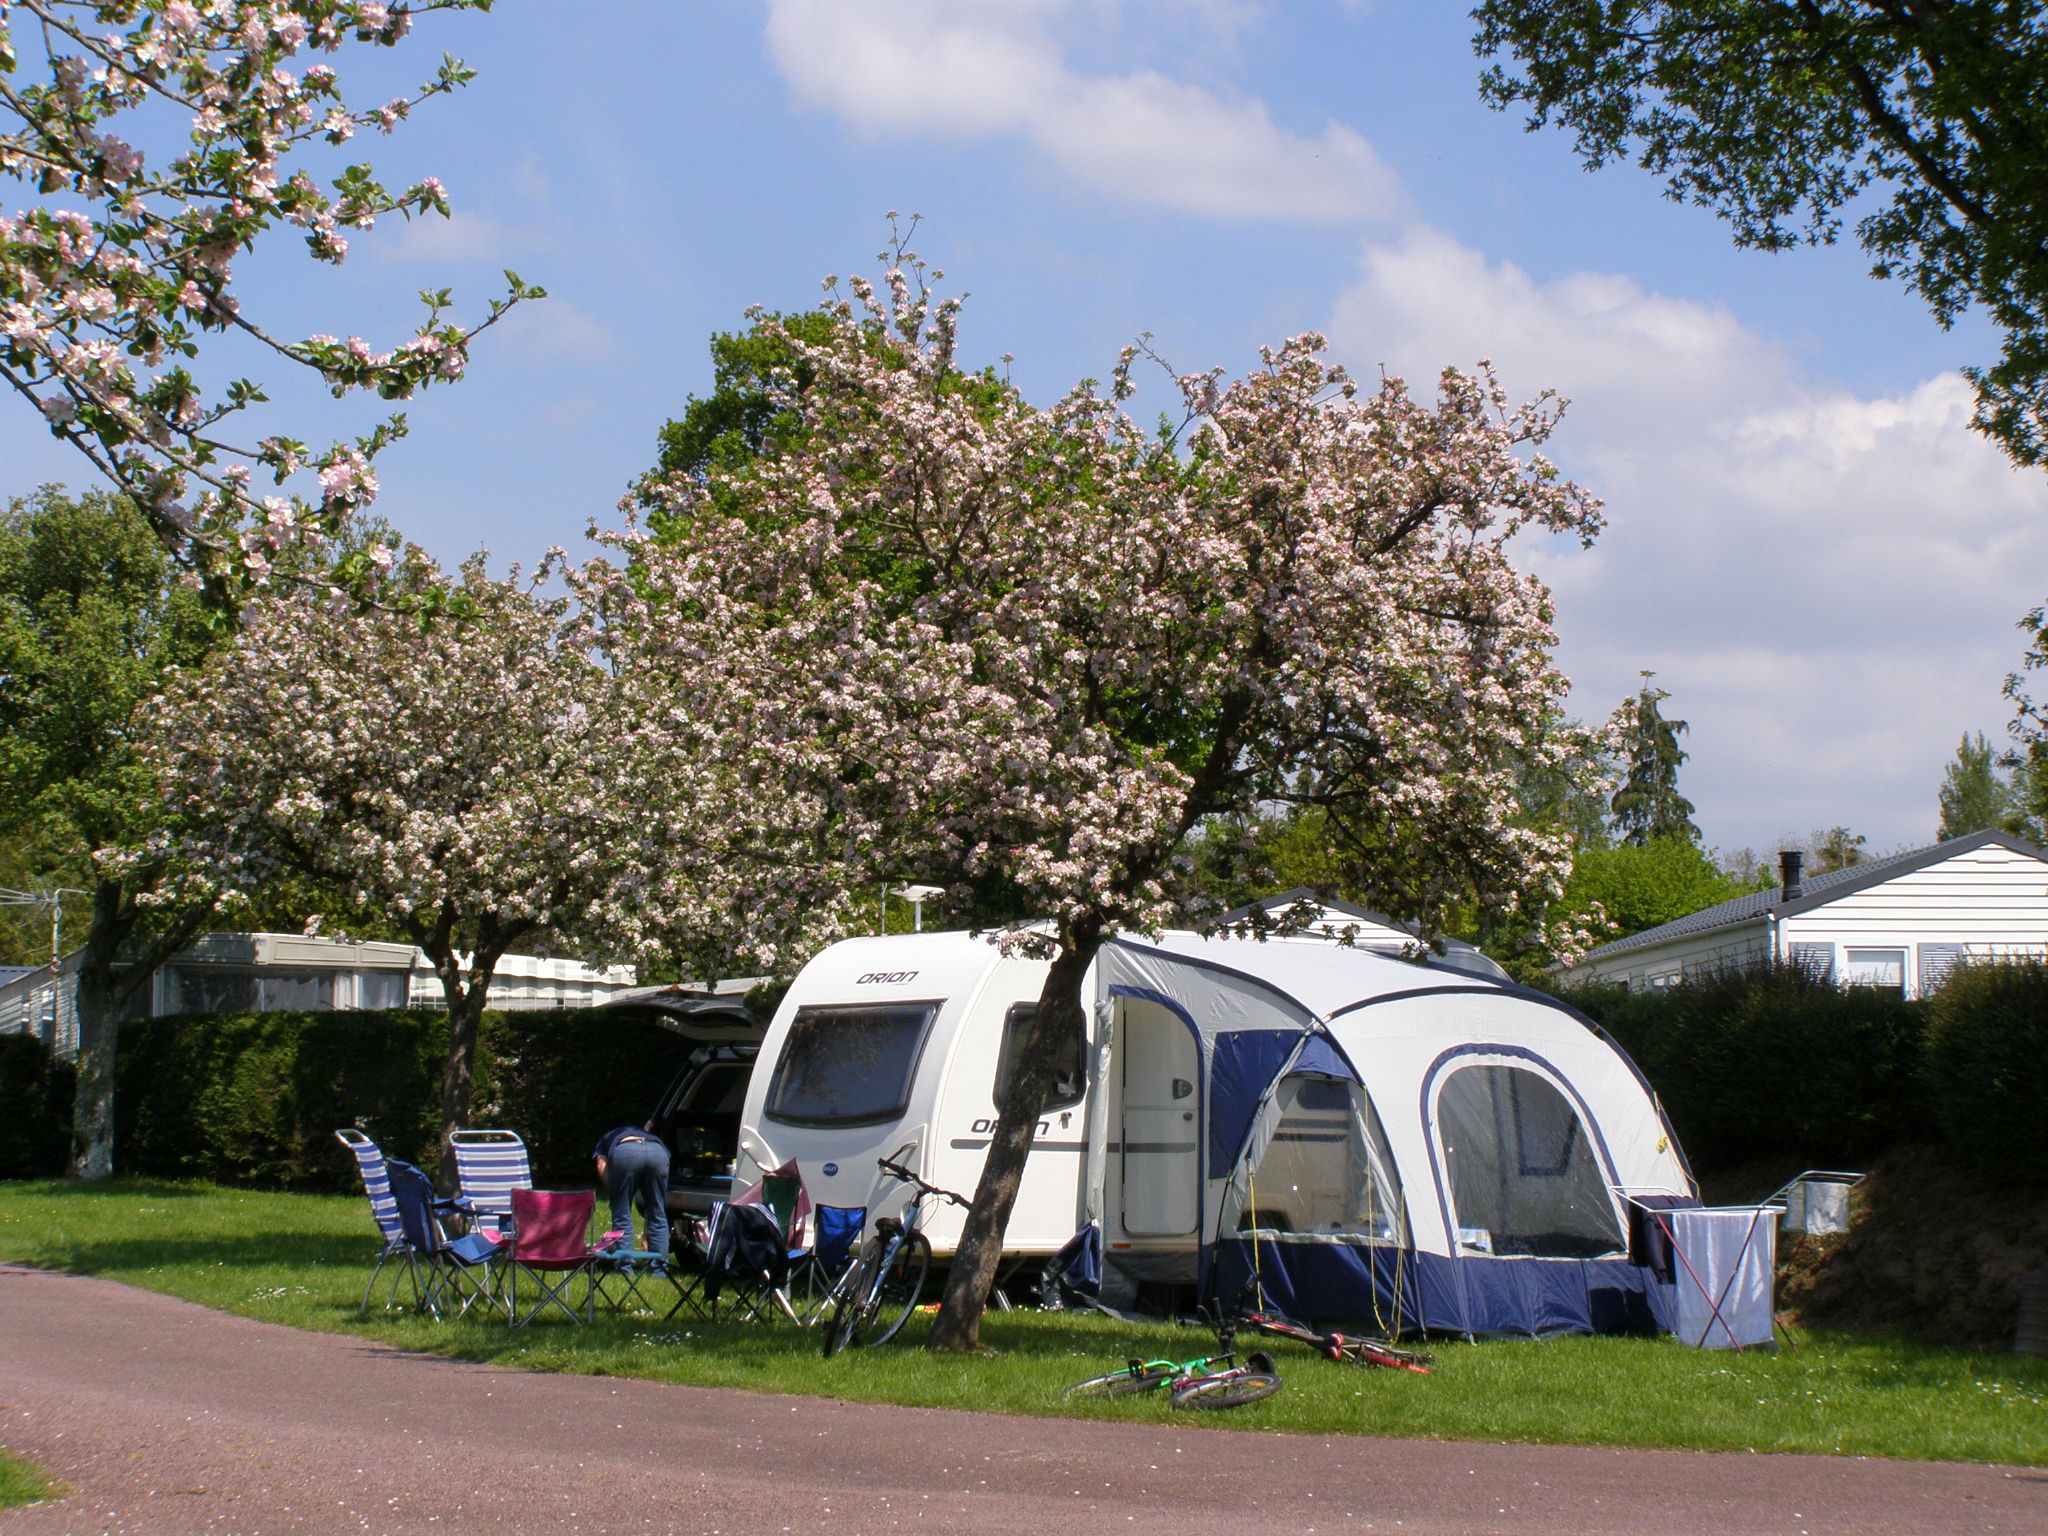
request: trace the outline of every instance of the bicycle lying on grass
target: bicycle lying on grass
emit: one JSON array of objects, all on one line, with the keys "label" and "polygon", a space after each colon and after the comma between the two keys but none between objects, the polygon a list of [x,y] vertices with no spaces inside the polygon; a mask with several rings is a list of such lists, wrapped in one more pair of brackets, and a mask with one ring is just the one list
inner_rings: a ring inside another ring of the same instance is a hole
[{"label": "bicycle lying on grass", "polygon": [[900,1216],[879,1218],[861,1250],[860,1257],[835,1286],[826,1303],[833,1309],[823,1331],[823,1354],[829,1357],[848,1347],[884,1344],[901,1330],[916,1307],[932,1260],[930,1242],[919,1229],[924,1205],[935,1197],[966,1209],[967,1199],[929,1184],[898,1163],[884,1157],[877,1165],[885,1175],[913,1186],[914,1192]]},{"label": "bicycle lying on grass", "polygon": [[1404,1348],[1377,1337],[1348,1335],[1332,1330],[1321,1330],[1275,1313],[1257,1309],[1241,1310],[1216,1323],[1219,1349],[1231,1350],[1236,1332],[1248,1329],[1270,1337],[1285,1338],[1306,1344],[1334,1362],[1404,1370],[1420,1374],[1430,1374],[1431,1355],[1425,1351]]},{"label": "bicycle lying on grass", "polygon": [[1131,1359],[1124,1368],[1074,1384],[1062,1395],[1068,1399],[1116,1397],[1167,1388],[1171,1406],[1177,1409],[1217,1409],[1238,1406],[1265,1398],[1278,1391],[1283,1384],[1268,1355],[1255,1350],[1238,1366],[1234,1353],[1198,1357],[1185,1361]]}]

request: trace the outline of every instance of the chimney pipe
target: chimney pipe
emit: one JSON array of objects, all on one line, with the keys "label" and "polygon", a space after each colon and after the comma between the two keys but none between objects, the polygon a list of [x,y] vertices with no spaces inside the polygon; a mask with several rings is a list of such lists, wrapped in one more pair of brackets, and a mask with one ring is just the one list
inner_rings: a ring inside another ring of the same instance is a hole
[{"label": "chimney pipe", "polygon": [[1781,901],[1788,902],[1799,899],[1803,893],[1802,877],[1803,853],[1795,850],[1780,851],[1779,859],[1781,886]]}]

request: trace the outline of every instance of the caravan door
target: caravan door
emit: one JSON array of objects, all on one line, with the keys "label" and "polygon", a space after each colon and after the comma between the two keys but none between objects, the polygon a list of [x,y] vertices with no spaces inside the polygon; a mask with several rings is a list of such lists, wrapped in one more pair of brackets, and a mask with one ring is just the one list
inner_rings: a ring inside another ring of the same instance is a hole
[{"label": "caravan door", "polygon": [[1177,1015],[1153,1001],[1127,997],[1120,1000],[1119,1015],[1121,1073],[1120,1182],[1121,1227],[1132,1237],[1184,1236],[1196,1231],[1199,1209],[1199,1053],[1194,1033]]}]

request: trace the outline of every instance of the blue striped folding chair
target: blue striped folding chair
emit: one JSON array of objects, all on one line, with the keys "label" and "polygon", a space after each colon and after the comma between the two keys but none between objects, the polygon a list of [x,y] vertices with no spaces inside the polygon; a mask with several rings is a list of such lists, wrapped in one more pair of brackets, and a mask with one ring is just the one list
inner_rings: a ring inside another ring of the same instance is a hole
[{"label": "blue striped folding chair", "polygon": [[452,1132],[449,1139],[455,1158],[460,1195],[474,1218],[493,1223],[500,1233],[508,1232],[512,1223],[511,1191],[533,1188],[528,1151],[521,1137],[507,1129],[483,1129]]},{"label": "blue striped folding chair", "polygon": [[393,1263],[393,1276],[385,1301],[386,1308],[394,1304],[401,1277],[410,1281],[415,1307],[423,1300],[418,1257],[405,1232],[390,1181],[385,1159],[376,1143],[358,1129],[339,1129],[334,1134],[355,1156],[373,1218],[384,1241],[359,1305],[359,1314],[366,1313],[382,1269],[388,1263]]}]

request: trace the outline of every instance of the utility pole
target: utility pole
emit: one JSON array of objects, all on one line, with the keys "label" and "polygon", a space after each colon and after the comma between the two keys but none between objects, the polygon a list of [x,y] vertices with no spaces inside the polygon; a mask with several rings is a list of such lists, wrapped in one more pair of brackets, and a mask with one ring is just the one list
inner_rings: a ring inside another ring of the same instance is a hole
[{"label": "utility pole", "polygon": [[47,907],[51,916],[50,964],[54,973],[61,960],[61,898],[66,895],[89,895],[88,891],[76,888],[55,887],[48,890],[35,892],[0,887],[0,905],[18,905]]}]

